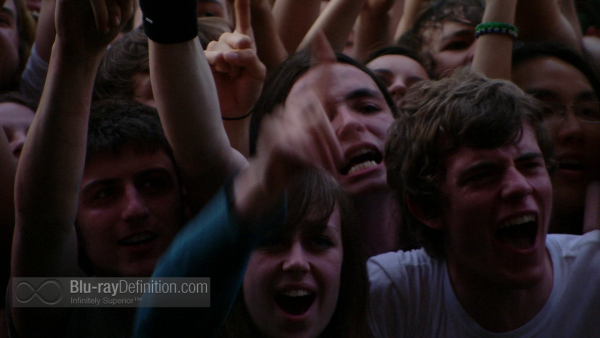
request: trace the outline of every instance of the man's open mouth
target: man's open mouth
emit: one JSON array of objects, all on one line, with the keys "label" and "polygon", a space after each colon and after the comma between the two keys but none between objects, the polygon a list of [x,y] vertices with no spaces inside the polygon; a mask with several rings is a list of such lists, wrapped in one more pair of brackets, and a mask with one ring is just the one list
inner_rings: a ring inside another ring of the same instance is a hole
[{"label": "man's open mouth", "polygon": [[351,175],[359,171],[372,167],[376,166],[382,161],[383,157],[381,153],[374,149],[364,148],[359,150],[350,156],[348,161],[343,165],[340,171],[341,175]]},{"label": "man's open mouth", "polygon": [[496,230],[495,235],[496,239],[505,244],[516,249],[521,250],[529,249],[535,245],[538,230],[537,227],[537,218],[533,215],[524,215],[509,219],[502,224],[499,229]]}]

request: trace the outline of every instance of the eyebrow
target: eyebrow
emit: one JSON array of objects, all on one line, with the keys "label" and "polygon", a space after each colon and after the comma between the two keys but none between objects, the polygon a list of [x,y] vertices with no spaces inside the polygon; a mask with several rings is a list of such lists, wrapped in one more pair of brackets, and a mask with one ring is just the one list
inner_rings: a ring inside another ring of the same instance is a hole
[{"label": "eyebrow", "polygon": [[515,160],[515,162],[519,163],[520,162],[526,162],[535,159],[541,158],[544,156],[539,152],[529,152],[519,155]]},{"label": "eyebrow", "polygon": [[444,35],[440,41],[441,44],[443,44],[449,40],[450,40],[457,37],[470,37],[474,36],[474,32],[473,28],[469,29],[465,28],[448,35]]},{"label": "eyebrow", "polygon": [[[460,185],[463,182],[470,176],[476,172],[495,168],[499,166],[498,162],[492,161],[483,161],[468,167],[460,172],[458,176],[458,181]],[[543,158],[543,155],[539,152],[528,152],[520,155],[515,158],[515,163],[520,163],[529,161],[540,158]]]},{"label": "eyebrow", "polygon": [[107,178],[103,179],[95,180],[85,186],[82,191],[82,195],[95,188],[101,186],[113,184],[119,181],[119,179],[115,178]]},{"label": "eyebrow", "polygon": [[552,91],[547,89],[537,88],[532,88],[528,89],[523,90],[528,94],[533,95],[536,99],[540,100],[548,98],[552,98],[557,96],[555,92]]},{"label": "eyebrow", "polygon": [[458,183],[459,185],[463,184],[466,179],[473,174],[479,171],[488,170],[488,169],[492,169],[498,166],[499,165],[495,162],[491,161],[483,161],[472,165],[461,171],[458,176]]},{"label": "eyebrow", "polygon": [[583,101],[598,100],[598,97],[594,91],[587,91],[578,95],[576,99],[578,101]]},{"label": "eyebrow", "polygon": [[[95,180],[88,184],[83,188],[82,192],[86,192],[88,190],[98,186],[103,185],[113,184],[119,181],[121,178],[106,178],[102,179]],[[163,173],[171,176],[169,171],[167,169],[160,167],[153,167],[155,168],[150,168],[139,173],[135,174],[135,178],[143,177],[157,173]]]},{"label": "eyebrow", "polygon": [[[550,90],[541,88],[531,88],[524,91],[529,94],[530,94],[539,100],[550,99],[556,97],[557,95],[556,93]],[[576,98],[576,101],[597,100],[598,98],[597,94],[593,90],[589,90],[579,94]]]},{"label": "eyebrow", "polygon": [[352,100],[364,98],[381,98],[382,96],[381,91],[370,88],[362,87],[364,88],[359,88],[352,91],[345,96],[345,100]]},{"label": "eyebrow", "polygon": [[0,11],[1,12],[5,13],[11,16],[12,19],[15,19],[15,14],[13,10],[5,6],[1,8]]},{"label": "eyebrow", "polygon": [[375,68],[377,69],[372,69],[370,70],[374,73],[381,73],[388,76],[393,74],[389,69],[383,68]]}]

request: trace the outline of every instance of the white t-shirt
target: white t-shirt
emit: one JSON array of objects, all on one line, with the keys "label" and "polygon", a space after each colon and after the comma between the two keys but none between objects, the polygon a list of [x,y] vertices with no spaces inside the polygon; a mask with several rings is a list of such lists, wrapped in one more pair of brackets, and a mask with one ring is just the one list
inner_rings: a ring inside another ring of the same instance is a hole
[{"label": "white t-shirt", "polygon": [[570,337],[582,338],[589,337],[600,337],[600,229],[581,236],[565,235],[547,235],[546,246],[552,260],[554,284],[548,300],[540,312],[529,322],[516,330],[499,334],[489,332],[480,327],[465,311],[458,301],[451,285],[444,260],[431,259],[422,249],[405,252],[387,253],[371,258],[367,265],[371,287],[372,327],[376,337],[417,337],[421,338],[430,337],[538,337],[542,338],[557,337],[563,338]]}]

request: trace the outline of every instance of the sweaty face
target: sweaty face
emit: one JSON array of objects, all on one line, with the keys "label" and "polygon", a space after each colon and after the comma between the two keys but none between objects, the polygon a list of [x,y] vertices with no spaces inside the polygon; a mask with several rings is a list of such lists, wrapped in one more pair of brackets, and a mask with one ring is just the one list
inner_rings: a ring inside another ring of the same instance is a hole
[{"label": "sweaty face", "polygon": [[342,165],[340,169],[340,183],[347,193],[353,196],[377,189],[387,189],[386,174],[384,162],[382,154],[387,136],[387,130],[394,119],[383,95],[371,77],[357,68],[349,65],[337,63],[316,66],[298,79],[292,88],[287,99],[290,100],[302,98],[304,90],[314,90],[319,98],[324,109],[327,114],[340,145],[344,156]]},{"label": "sweaty face", "polygon": [[387,89],[393,97],[397,107],[399,102],[405,94],[407,90],[415,83],[429,78],[425,69],[416,61],[406,56],[400,55],[383,55],[371,61],[367,65],[382,81],[385,85]]},{"label": "sweaty face", "polygon": [[0,91],[6,90],[9,86],[13,84],[16,78],[19,68],[19,53],[18,49],[19,41],[17,27],[17,14],[15,5],[13,0],[7,0],[0,11]]},{"label": "sweaty face", "polygon": [[[553,118],[545,115],[545,124],[553,139],[559,167],[552,175],[552,179],[554,190],[554,211],[558,214],[568,214],[581,211],[584,205],[586,188],[590,181],[600,179],[600,123],[583,122],[575,116],[573,111],[570,107],[563,118]],[[543,57],[519,63],[515,68],[512,75],[514,82],[526,92],[531,93],[542,102],[567,105],[575,105],[592,101],[599,101],[598,97],[583,74],[574,67],[558,59],[551,57]]]},{"label": "sweaty face", "polygon": [[425,43],[421,51],[427,52],[431,54],[435,62],[434,74],[438,77],[443,76],[445,71],[452,70],[464,66],[470,66],[472,62],[475,50],[476,43],[475,32],[475,26],[467,23],[451,20],[444,20],[426,29],[423,34]]},{"label": "sweaty face", "polygon": [[438,227],[445,229],[444,240],[449,272],[454,285],[462,286],[500,285],[512,288],[526,288],[534,285],[547,275],[548,271],[545,238],[550,218],[552,199],[552,188],[542,155],[531,127],[525,124],[521,140],[516,144],[493,149],[476,149],[462,146],[447,155],[444,162],[447,170],[445,180],[441,186],[442,200],[441,215],[436,218]]},{"label": "sweaty face", "polygon": [[94,155],[86,162],[79,200],[77,219],[79,242],[83,245],[97,276],[150,276],[159,257],[169,245],[184,221],[182,204],[179,184],[172,161],[163,151],[136,153],[131,146],[124,146],[119,156],[107,150]]},{"label": "sweaty face", "polygon": [[20,157],[21,151],[28,131],[34,117],[34,112],[29,108],[20,104],[9,102],[0,103],[0,124],[7,136],[9,143],[9,145],[14,157],[17,162]]},{"label": "sweaty face", "polygon": [[264,242],[251,256],[244,279],[243,288],[245,304],[255,325],[265,337],[318,337],[328,324],[335,310],[338,297],[343,256],[340,217],[339,209],[336,207],[324,229],[317,229],[313,226],[299,225],[298,229],[290,234],[267,238]]}]

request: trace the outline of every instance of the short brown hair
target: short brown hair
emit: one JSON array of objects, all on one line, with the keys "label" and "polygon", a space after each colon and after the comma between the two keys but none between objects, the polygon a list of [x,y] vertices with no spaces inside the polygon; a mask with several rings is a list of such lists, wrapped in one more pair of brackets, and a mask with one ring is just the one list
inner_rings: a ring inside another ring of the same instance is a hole
[{"label": "short brown hair", "polygon": [[537,101],[510,82],[502,80],[491,80],[465,69],[461,69],[454,72],[451,77],[436,81],[424,81],[413,86],[401,104],[399,118],[391,125],[385,151],[388,184],[392,189],[399,204],[405,223],[431,257],[444,257],[443,230],[435,230],[428,227],[411,214],[407,206],[407,197],[419,204],[429,206],[430,217],[438,216],[440,212],[441,193],[439,188],[445,177],[443,162],[444,155],[461,146],[490,149],[518,142],[522,134],[523,121],[533,127],[537,141],[549,170],[553,169],[553,143],[548,133],[542,124],[541,108]]}]

